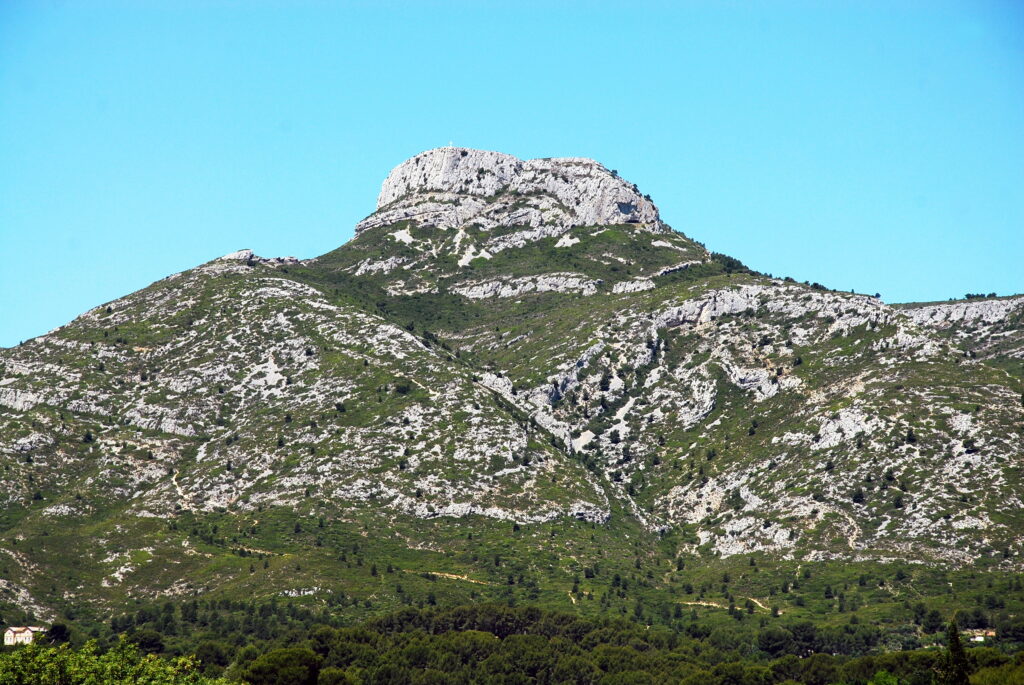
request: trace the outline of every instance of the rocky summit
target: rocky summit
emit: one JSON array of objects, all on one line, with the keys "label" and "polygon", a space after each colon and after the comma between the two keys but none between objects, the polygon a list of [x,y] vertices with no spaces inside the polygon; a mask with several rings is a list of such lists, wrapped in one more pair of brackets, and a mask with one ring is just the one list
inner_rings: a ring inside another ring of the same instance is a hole
[{"label": "rocky summit", "polygon": [[[345,595],[363,613],[426,597],[446,582],[453,597],[529,598],[584,612],[627,606],[620,579],[636,577],[645,598],[679,599],[724,568],[743,568],[753,608],[781,602],[784,611],[811,611],[767,580],[814,566],[876,573],[879,564],[902,562],[919,573],[1020,572],[1024,545],[1024,296],[893,306],[873,297],[756,273],[665,225],[649,196],[597,162],[580,158],[521,160],[501,153],[448,147],[422,153],[396,166],[383,183],[377,206],[348,243],[316,259],[264,258],[242,249],[90,310],[58,329],[0,354],[0,608],[46,617],[114,615],[132,600],[197,596],[296,597],[314,602]],[[900,590],[847,580],[846,601],[866,603],[883,587],[893,603]],[[724,608],[716,579],[693,602]],[[385,566],[403,574],[399,589],[376,574]]]},{"label": "rocky summit", "polygon": [[637,188],[593,160],[581,158],[542,159],[525,161],[501,153],[448,147],[422,153],[397,166],[383,183],[375,214],[356,225],[356,233],[371,227],[392,224],[404,220],[414,220],[419,224],[460,230],[472,225],[490,229],[497,227],[551,227],[551,236],[577,225],[641,224],[655,231],[662,228],[657,209],[648,197],[642,196]]}]

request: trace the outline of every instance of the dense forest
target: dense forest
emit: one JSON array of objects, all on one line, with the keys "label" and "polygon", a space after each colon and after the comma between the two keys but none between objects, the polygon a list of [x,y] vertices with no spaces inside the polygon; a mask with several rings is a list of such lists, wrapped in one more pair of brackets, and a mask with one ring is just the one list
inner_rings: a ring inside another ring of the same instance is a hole
[{"label": "dense forest", "polygon": [[809,621],[781,623],[758,629],[718,627],[710,632],[696,621],[681,630],[619,618],[588,618],[536,608],[487,604],[449,608],[409,608],[347,627],[326,608],[317,612],[291,604],[171,603],[114,620],[119,631],[75,647],[84,637],[58,623],[42,644],[6,649],[0,656],[0,685],[151,682],[208,684],[234,682],[268,685],[491,683],[507,685],[533,683],[618,685],[668,682],[707,685],[770,685],[785,683],[864,685],[1024,684],[1024,635],[1004,636],[992,646],[964,648],[957,623],[949,622],[942,645],[930,649],[879,651],[877,628],[852,622],[840,628],[818,628]]}]

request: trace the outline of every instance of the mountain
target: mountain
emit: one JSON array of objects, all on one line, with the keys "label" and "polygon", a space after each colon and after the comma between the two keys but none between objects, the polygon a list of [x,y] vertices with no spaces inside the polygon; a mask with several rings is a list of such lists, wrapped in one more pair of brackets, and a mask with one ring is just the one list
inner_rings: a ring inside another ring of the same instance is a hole
[{"label": "mountain", "polygon": [[[91,310],[65,326],[0,354],[0,611],[103,621],[137,601],[198,596],[265,598],[281,595],[341,605],[362,613],[442,594],[456,602],[482,596],[525,599],[585,612],[634,608],[618,581],[631,577],[640,602],[675,602],[698,586],[701,599],[684,603],[725,608],[739,588],[762,611],[770,601],[796,613],[903,601],[887,564],[908,568],[918,594],[953,607],[947,584],[974,589],[978,571],[1003,579],[1020,572],[1024,538],[1024,296],[890,306],[873,297],[758,274],[668,227],[648,195],[595,161],[577,158],[522,161],[500,153],[449,147],[424,152],[397,166],[384,181],[375,212],[359,223],[352,241],[316,259],[264,258],[242,249]],[[828,592],[808,604],[777,584],[812,566],[823,570],[804,585]],[[841,603],[831,584],[847,586]]]}]

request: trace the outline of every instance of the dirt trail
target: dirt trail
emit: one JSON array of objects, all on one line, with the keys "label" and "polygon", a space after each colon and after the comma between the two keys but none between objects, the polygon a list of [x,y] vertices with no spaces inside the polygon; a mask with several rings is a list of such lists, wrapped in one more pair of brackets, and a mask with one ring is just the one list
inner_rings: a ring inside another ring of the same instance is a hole
[{"label": "dirt trail", "polygon": [[843,531],[846,537],[847,543],[851,550],[855,550],[860,549],[856,542],[862,536],[862,532],[855,520],[849,513],[841,510],[836,510],[848,525],[846,530]]},{"label": "dirt trail", "polygon": [[191,498],[184,492],[177,479],[178,472],[176,470],[172,472],[172,482],[179,498],[179,504],[183,510],[191,511],[192,507],[189,501]]},{"label": "dirt trail", "polygon": [[449,579],[460,580],[476,584],[485,585],[489,586],[494,585],[494,583],[473,579],[467,576],[435,571],[421,571],[410,569],[403,569],[404,572],[409,573],[428,573],[431,575]]},{"label": "dirt trail", "polygon": [[[685,605],[704,606],[722,609],[728,609],[729,606],[709,601],[697,600],[695,601],[678,601],[677,603]],[[737,599],[749,600],[762,610],[766,611],[770,611],[770,608],[756,598],[750,597],[737,596]]]},{"label": "dirt trail", "polygon": [[751,597],[743,597],[743,599],[748,599],[760,608],[766,611],[770,611],[770,609],[759,600],[755,598]]},{"label": "dirt trail", "polygon": [[280,556],[280,553],[262,549],[243,546],[234,546],[235,549],[245,550],[245,551],[256,554],[263,554],[269,556]]},{"label": "dirt trail", "polygon": [[726,609],[729,608],[713,602],[705,601],[699,601],[679,601],[678,604],[689,605],[704,606],[722,609]]}]

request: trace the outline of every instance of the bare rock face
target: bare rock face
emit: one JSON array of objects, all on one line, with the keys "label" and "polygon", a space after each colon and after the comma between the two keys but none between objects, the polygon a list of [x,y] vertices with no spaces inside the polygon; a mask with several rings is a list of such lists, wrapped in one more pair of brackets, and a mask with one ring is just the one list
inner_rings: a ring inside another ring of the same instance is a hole
[{"label": "bare rock face", "polygon": [[1024,308],[1024,296],[1002,299],[970,300],[921,306],[907,309],[906,314],[919,324],[935,328],[945,328],[958,324],[989,325],[1003,322],[1014,312]]},{"label": "bare rock face", "polygon": [[266,258],[255,255],[251,249],[241,249],[218,258],[215,262],[245,262],[251,264],[266,264],[270,266],[277,266],[294,264],[298,264],[302,261],[292,256]]},{"label": "bare rock face", "polygon": [[550,234],[556,235],[573,226],[635,224],[654,231],[666,230],[652,201],[640,193],[636,186],[625,181],[595,161],[583,158],[555,158],[524,161],[502,153],[451,147],[424,152],[398,165],[384,181],[375,213],[357,225],[356,232],[405,220],[442,228],[463,228],[474,224],[485,229],[501,226],[547,227]]},{"label": "bare rock face", "polygon": [[1024,295],[1003,298],[957,301],[945,303],[910,305],[899,310],[922,327],[947,334],[971,351],[973,355],[987,356],[998,354],[1014,358],[1024,358],[1024,335],[1019,324],[1024,318]]},{"label": "bare rock face", "polygon": [[527,293],[559,292],[564,293],[576,293],[582,295],[595,295],[600,281],[589,279],[580,274],[564,273],[554,273],[543,275],[503,280],[496,280],[479,283],[470,283],[453,288],[453,291],[470,299],[503,298],[517,297]]}]

